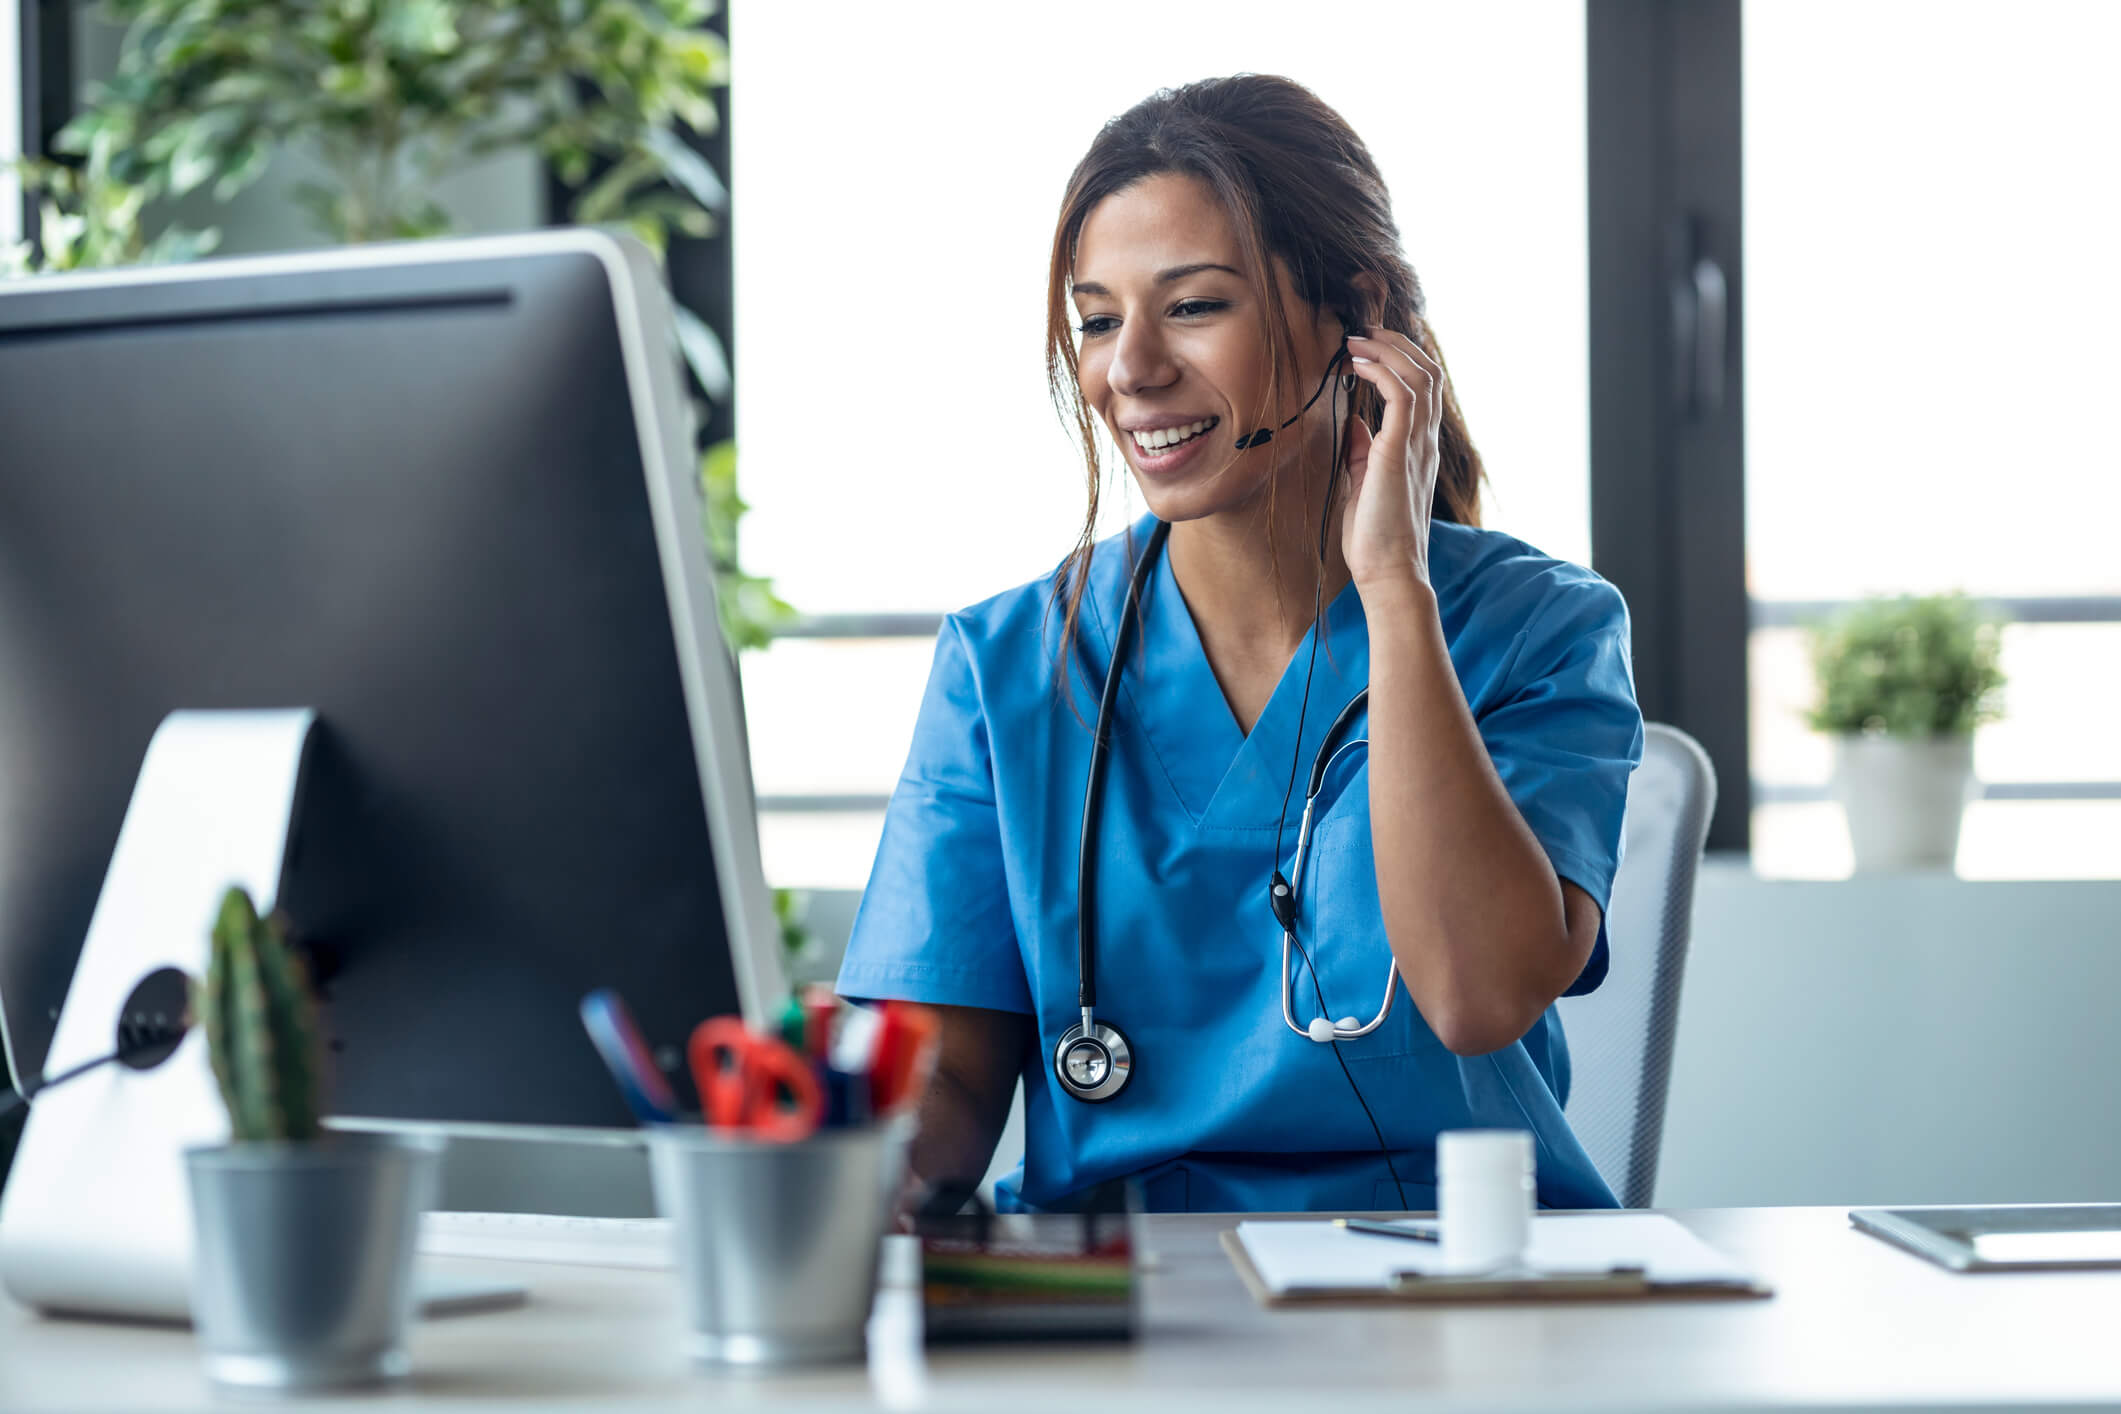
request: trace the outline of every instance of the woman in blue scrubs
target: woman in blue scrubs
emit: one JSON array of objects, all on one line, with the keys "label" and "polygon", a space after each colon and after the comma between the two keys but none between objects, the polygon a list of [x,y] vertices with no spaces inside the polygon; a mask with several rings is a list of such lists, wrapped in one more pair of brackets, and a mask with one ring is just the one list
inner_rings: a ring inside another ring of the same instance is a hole
[{"label": "woman in blue scrubs", "polygon": [[[1595,988],[1608,966],[1603,914],[1618,857],[1626,784],[1643,744],[1622,597],[1596,574],[1478,525],[1480,469],[1372,159],[1338,115],[1296,83],[1250,74],[1159,93],[1105,126],[1069,182],[1049,272],[1049,374],[1083,441],[1090,498],[1080,546],[1055,572],[950,616],[837,985],[847,997],[913,999],[942,1009],[945,1041],[911,1160],[920,1180],[975,1179],[986,1169],[1019,1077],[1026,1087],[1026,1154],[997,1192],[1004,1209],[1059,1207],[1100,1180],[1132,1176],[1153,1210],[1433,1209],[1435,1135],[1450,1128],[1505,1127],[1532,1132],[1543,1204],[1611,1207],[1615,1200],[1562,1118],[1570,1074],[1555,998]],[[1149,513],[1122,534],[1096,542],[1100,429],[1120,447]],[[1112,1067],[1069,1051],[1085,1013],[1084,952]],[[1084,820],[1095,725],[1115,661],[1100,798]],[[1079,850],[1089,844],[1091,947],[1079,948]],[[1351,702],[1329,758],[1319,750]]]}]

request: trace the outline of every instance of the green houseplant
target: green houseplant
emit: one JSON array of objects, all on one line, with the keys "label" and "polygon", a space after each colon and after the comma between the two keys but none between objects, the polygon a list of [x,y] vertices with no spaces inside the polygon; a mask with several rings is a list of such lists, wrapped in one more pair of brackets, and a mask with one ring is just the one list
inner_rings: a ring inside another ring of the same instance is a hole
[{"label": "green houseplant", "polygon": [[16,168],[26,195],[37,201],[40,240],[0,244],[0,279],[131,265],[155,265],[188,260],[210,252],[218,245],[219,231],[167,227],[150,241],[145,235],[141,217],[149,195],[144,189],[116,180],[109,173],[107,163],[101,156],[78,168],[40,160],[20,162]]},{"label": "green houseplant", "polygon": [[301,957],[289,944],[284,917],[260,918],[243,888],[226,889],[213,929],[208,973],[193,983],[192,1010],[206,1036],[211,1064],[231,1124],[228,1144],[195,1146],[185,1153],[193,1216],[193,1314],[207,1376],[225,1385],[306,1388],[369,1383],[403,1374],[409,1366],[404,1343],[412,1304],[413,1255],[420,1216],[437,1194],[441,1141],[425,1136],[337,1133],[322,1127],[323,1051],[317,1006]]},{"label": "green houseplant", "polygon": [[[531,149],[573,192],[569,220],[623,225],[660,253],[673,233],[711,235],[728,198],[720,178],[681,134],[717,129],[713,92],[728,80],[727,45],[703,24],[718,7],[710,0],[313,0],[296,6],[272,0],[104,0],[98,13],[126,29],[116,71],[56,138],[59,151],[106,164],[111,177],[156,199],[205,190],[224,202],[259,180],[275,156],[298,144],[314,153],[328,179],[303,184],[295,193],[320,233],[343,243],[447,234],[452,219],[432,195],[436,181],[498,152]],[[727,356],[709,326],[682,307],[678,312],[681,348],[709,398],[728,395]]]},{"label": "green houseplant", "polygon": [[1963,594],[1870,598],[1811,630],[1811,656],[1820,694],[1807,722],[1834,739],[1833,791],[1847,814],[1856,867],[1863,871],[1951,866],[1956,850],[1964,804],[1976,790],[1972,756],[1974,729],[2001,716],[2000,624]]}]

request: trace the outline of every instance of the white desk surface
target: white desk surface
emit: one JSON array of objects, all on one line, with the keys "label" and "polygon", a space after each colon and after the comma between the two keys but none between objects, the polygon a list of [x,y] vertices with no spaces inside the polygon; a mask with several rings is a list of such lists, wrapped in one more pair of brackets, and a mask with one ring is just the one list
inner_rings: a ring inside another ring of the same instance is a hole
[{"label": "white desk surface", "polygon": [[[1772,1299],[1424,1308],[1265,1310],[1251,1300],[1217,1243],[1230,1215],[1153,1216],[1148,1223],[1155,1264],[1145,1277],[1143,1335],[1137,1343],[947,1347],[929,1349],[927,1409],[1086,1414],[1395,1409],[1452,1407],[1496,1411],[1801,1407],[1805,1409],[2121,1408],[2121,1272],[1957,1276],[1850,1228],[1838,1207],[1675,1211],[1672,1215],[1767,1278],[1778,1290]],[[795,1375],[729,1376],[697,1371],[682,1354],[673,1274],[470,1261],[460,1269],[520,1276],[533,1287],[527,1308],[421,1322],[411,1342],[415,1375],[380,1400],[402,1412],[461,1407],[686,1409],[726,1406],[827,1410],[877,1407],[862,1367]],[[0,1299],[0,1409],[11,1411],[231,1407],[203,1383],[188,1330],[42,1318]],[[270,1407],[275,1401],[244,1397],[234,1407]],[[355,1395],[300,1404],[369,1402]]]}]

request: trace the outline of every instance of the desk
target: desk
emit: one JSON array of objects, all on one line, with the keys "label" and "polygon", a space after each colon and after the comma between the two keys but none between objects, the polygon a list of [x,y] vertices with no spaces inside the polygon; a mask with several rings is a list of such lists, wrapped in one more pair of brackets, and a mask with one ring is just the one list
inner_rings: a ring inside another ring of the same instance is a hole
[{"label": "desk", "polygon": [[[1930,1408],[2121,1407],[2121,1272],[1958,1277],[1852,1230],[1841,1208],[1682,1210],[1672,1215],[1771,1280],[1774,1299],[1497,1307],[1263,1310],[1243,1290],[1216,1238],[1234,1219],[1221,1215],[1152,1216],[1148,1229],[1155,1264],[1144,1280],[1145,1337],[1136,1345],[960,1347],[929,1351],[930,1409],[1243,1414],[1460,1407],[1490,1411],[1793,1406]],[[875,1407],[862,1369],[762,1378],[698,1373],[681,1356],[673,1275],[467,1261],[461,1268],[529,1277],[533,1304],[521,1310],[422,1322],[411,1343],[416,1375],[387,1399],[394,1412],[489,1406],[697,1410],[719,1406],[828,1410]],[[0,1302],[0,1407],[11,1411],[213,1408],[188,1331],[48,1320]]]}]

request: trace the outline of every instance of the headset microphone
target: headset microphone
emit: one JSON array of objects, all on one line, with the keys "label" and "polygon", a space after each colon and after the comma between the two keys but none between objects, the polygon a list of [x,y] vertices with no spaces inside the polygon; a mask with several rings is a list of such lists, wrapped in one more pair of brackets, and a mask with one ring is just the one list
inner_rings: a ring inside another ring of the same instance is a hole
[{"label": "headset microphone", "polygon": [[[1348,352],[1344,341],[1330,361],[1317,389],[1298,412],[1282,423],[1279,429],[1262,427],[1238,438],[1235,443],[1236,450],[1244,450],[1270,442],[1276,430],[1284,430],[1302,416],[1323,392]],[[1359,333],[1360,329],[1344,320],[1342,325],[1347,333]]]}]

